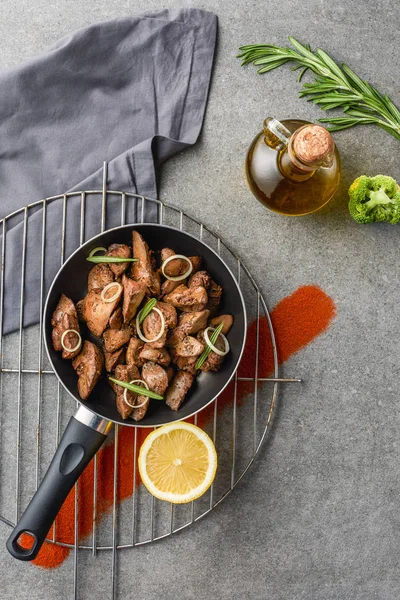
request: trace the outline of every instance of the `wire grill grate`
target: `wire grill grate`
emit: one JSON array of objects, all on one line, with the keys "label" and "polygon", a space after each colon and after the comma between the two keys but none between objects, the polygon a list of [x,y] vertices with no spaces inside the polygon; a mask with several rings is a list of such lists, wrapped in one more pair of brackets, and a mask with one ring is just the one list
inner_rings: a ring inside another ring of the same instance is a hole
[{"label": "wire grill grate", "polygon": [[[74,249],[69,243],[72,233],[77,246],[94,235],[114,226],[134,222],[131,215],[136,214],[136,222],[144,222],[148,207],[157,207],[159,223],[174,226],[195,235],[219,253],[234,273],[244,295],[249,323],[253,323],[255,330],[254,373],[236,374],[230,385],[229,401],[216,399],[206,422],[200,422],[216,443],[219,459],[217,478],[206,495],[187,506],[168,505],[152,498],[143,487],[133,487],[133,495],[119,504],[117,491],[120,483],[118,469],[122,429],[132,429],[133,481],[136,482],[136,461],[139,448],[138,430],[116,426],[113,438],[112,506],[100,515],[99,503],[98,458],[94,457],[94,474],[92,492],[91,533],[79,540],[78,500],[80,491],[79,481],[75,487],[74,539],[67,542],[58,534],[57,519],[49,541],[74,550],[74,593],[77,597],[78,550],[112,551],[112,598],[116,593],[116,550],[146,544],[169,536],[200,520],[223,501],[249,469],[268,431],[274,412],[279,382],[296,382],[301,380],[280,378],[274,332],[266,303],[257,285],[247,268],[222,240],[201,223],[178,208],[163,202],[127,192],[107,190],[107,164],[104,164],[102,189],[67,193],[35,202],[1,220],[0,331],[0,519],[11,526],[15,524],[41,480],[68,419],[74,411],[75,401],[62,389],[48,363],[42,344],[42,311],[47,288],[46,267],[50,254],[59,253],[59,266]],[[20,224],[22,253],[19,286],[19,330],[3,336],[4,314],[4,275],[8,249],[8,236],[15,220]],[[24,301],[26,289],[26,260],[30,225],[33,214],[41,223],[40,250],[34,270],[40,278],[39,306],[41,315],[39,325],[24,328]],[[261,318],[266,323],[271,351],[271,378],[259,375],[259,358],[264,351],[265,340],[260,337]],[[47,214],[54,206],[61,212],[59,245],[55,248],[48,245]],[[93,208],[99,209],[94,227]]]}]

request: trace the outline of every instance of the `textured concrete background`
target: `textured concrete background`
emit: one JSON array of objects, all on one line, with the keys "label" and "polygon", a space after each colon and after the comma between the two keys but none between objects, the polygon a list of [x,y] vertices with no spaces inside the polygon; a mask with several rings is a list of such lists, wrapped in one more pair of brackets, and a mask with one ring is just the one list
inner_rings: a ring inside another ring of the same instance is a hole
[{"label": "textured concrete background", "polygon": [[[399,476],[400,448],[398,441],[400,414],[398,406],[399,307],[398,228],[391,226],[359,226],[350,219],[346,207],[346,188],[357,174],[384,172],[399,179],[399,142],[377,129],[359,128],[336,134],[344,165],[341,190],[328,208],[316,215],[295,220],[271,214],[253,199],[243,180],[243,162],[246,150],[266,115],[317,120],[320,110],[297,98],[296,76],[285,67],[260,78],[252,68],[241,69],[235,56],[239,44],[263,41],[284,44],[287,34],[320,46],[400,102],[398,79],[398,28],[400,5],[392,0],[372,1],[283,0],[232,2],[225,0],[195,3],[171,0],[169,6],[193,5],[215,11],[219,17],[219,40],[210,99],[202,137],[196,147],[171,160],[162,171],[161,197],[189,211],[224,236],[246,262],[261,285],[270,307],[302,284],[318,283],[335,300],[339,313],[331,330],[285,364],[286,375],[300,375],[306,380],[302,386],[287,386],[280,392],[280,408],[273,435],[250,474],[218,510],[186,532],[157,544],[119,554],[118,597],[151,599],[186,598],[306,600],[397,600],[400,596]],[[74,0],[22,0],[0,5],[1,66],[11,66],[36,53],[70,31],[93,22],[160,7],[156,1]],[[0,599],[72,598],[72,557],[57,570],[50,573],[12,560],[3,546],[10,529],[0,523]],[[80,598],[110,597],[110,556],[106,552],[95,559],[83,553]]]}]

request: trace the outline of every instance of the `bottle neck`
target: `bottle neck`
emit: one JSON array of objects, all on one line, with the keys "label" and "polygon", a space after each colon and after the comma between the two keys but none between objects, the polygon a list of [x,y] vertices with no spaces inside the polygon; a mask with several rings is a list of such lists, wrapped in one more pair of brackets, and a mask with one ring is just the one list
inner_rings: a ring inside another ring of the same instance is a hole
[{"label": "bottle neck", "polygon": [[328,131],[321,126],[312,124],[302,126],[293,133],[288,130],[284,125],[274,118],[268,118],[264,120],[264,140],[267,145],[279,151],[280,155],[279,165],[282,172],[285,176],[298,181],[307,179],[312,176],[315,171],[322,167],[328,168],[333,165],[334,153],[334,143],[332,138]]}]

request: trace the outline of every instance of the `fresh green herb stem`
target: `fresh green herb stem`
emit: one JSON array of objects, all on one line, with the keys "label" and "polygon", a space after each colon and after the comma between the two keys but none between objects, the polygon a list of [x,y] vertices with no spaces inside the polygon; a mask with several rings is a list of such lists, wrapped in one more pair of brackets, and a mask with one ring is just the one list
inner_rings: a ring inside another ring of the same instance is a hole
[{"label": "fresh green herb stem", "polygon": [[314,74],[314,83],[304,83],[299,95],[320,106],[321,110],[341,109],[345,115],[338,117],[327,117],[319,120],[330,125],[329,130],[336,131],[348,128],[359,124],[376,124],[400,141],[400,111],[387,95],[382,94],[370,84],[356,75],[349,66],[343,63],[339,66],[330,56],[320,49],[313,52],[309,44],[303,45],[294,38],[289,36],[290,42],[294,48],[276,46],[269,44],[241,46],[238,58],[242,58],[242,65],[252,63],[256,66],[260,66],[258,73],[264,73],[289,62],[296,63],[292,70],[303,69],[297,81],[301,81],[305,73],[309,70]]},{"label": "fresh green herb stem", "polygon": [[157,299],[153,298],[151,298],[141,310],[139,313],[139,324],[141,325],[145,319],[150,313],[156,305],[157,303]]},{"label": "fresh green herb stem", "polygon": [[160,395],[152,391],[140,386],[119,380],[109,377],[110,381],[120,386],[140,395],[151,398],[157,400],[163,400],[164,398]]},{"label": "fresh green herb stem", "polygon": [[125,258],[121,257],[103,256],[90,256],[86,257],[87,262],[88,261],[96,264],[105,263],[119,263],[132,262],[136,262],[140,259],[136,258]]},{"label": "fresh green herb stem", "polygon": [[[208,357],[212,350],[210,346],[206,345],[205,349],[204,350],[198,359],[195,366],[196,369],[200,369],[200,368],[204,363]],[[210,339],[211,344],[215,345],[215,343],[217,340],[223,328],[223,323],[221,323],[214,331],[211,336]]]}]

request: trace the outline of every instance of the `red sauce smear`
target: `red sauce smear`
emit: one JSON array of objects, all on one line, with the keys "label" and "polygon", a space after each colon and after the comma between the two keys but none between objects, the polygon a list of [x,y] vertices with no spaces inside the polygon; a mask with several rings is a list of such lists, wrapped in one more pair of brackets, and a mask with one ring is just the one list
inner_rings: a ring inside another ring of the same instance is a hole
[{"label": "red sauce smear", "polygon": [[[313,285],[299,287],[292,295],[283,299],[271,312],[271,319],[275,334],[279,364],[284,363],[293,355],[327,330],[336,314],[334,301],[318,287]],[[97,522],[112,509],[113,499],[114,445],[110,444],[103,447],[97,455],[98,466],[97,481]],[[118,456],[118,477],[117,500],[119,502],[133,495],[134,435],[134,428],[122,426],[119,430],[119,445],[125,449]],[[87,538],[89,545],[93,524],[93,503],[94,465],[93,460],[79,479],[78,512],[79,540]],[[274,362],[272,345],[266,317],[261,317],[258,324],[259,340],[258,377],[269,377],[273,371]],[[75,488],[68,496],[56,520],[56,540],[74,545]],[[255,377],[257,322],[252,322],[248,328],[247,342],[238,371],[240,377]],[[33,564],[45,568],[56,568],[68,557],[71,549],[45,542]],[[218,412],[231,403],[233,386],[232,382],[218,398]],[[253,382],[239,382],[237,399],[239,403],[254,389]],[[211,405],[198,414],[197,422],[200,427],[204,426],[213,416],[214,407]],[[137,429],[137,452],[148,434],[147,430]],[[30,548],[31,537],[23,535],[20,541],[21,545]],[[135,486],[140,484],[140,478],[137,470]],[[52,537],[52,529],[47,537]]]}]

